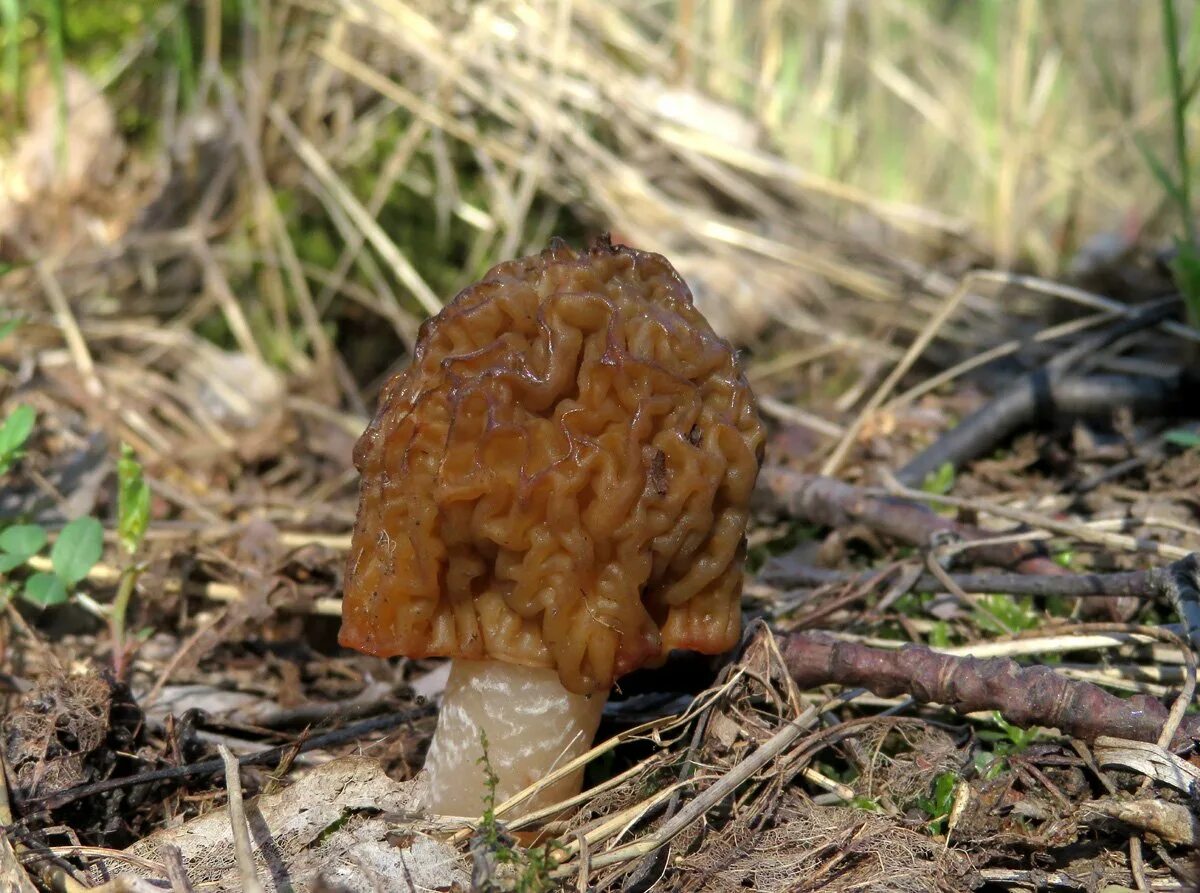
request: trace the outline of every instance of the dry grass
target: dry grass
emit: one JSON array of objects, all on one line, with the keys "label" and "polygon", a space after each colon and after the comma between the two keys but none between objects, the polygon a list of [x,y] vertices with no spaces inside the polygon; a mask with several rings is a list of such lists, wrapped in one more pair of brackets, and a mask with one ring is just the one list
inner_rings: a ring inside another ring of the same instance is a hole
[{"label": "dry grass", "polygon": [[[1059,298],[1026,283],[974,283],[945,325],[927,326],[955,289],[958,267],[988,261],[1053,273],[1067,267],[1080,241],[1095,236],[1121,247],[1156,228],[1162,202],[1134,140],[1167,141],[1170,126],[1156,15],[1125,16],[1103,3],[985,3],[941,11],[935,3],[780,3],[680,2],[678,6],[583,2],[471,4],[307,2],[224,10],[212,0],[200,18],[167,11],[150,19],[121,52],[98,68],[114,104],[161,110],[119,174],[103,127],[94,146],[73,147],[68,167],[103,165],[98,176],[56,179],[46,168],[56,122],[45,115],[34,174],[19,153],[5,165],[20,203],[0,206],[9,260],[35,256],[45,299],[29,309],[61,332],[76,368],[91,377],[81,326],[141,319],[185,339],[193,331],[306,380],[338,381],[339,402],[363,415],[366,409],[348,378],[377,383],[411,341],[420,318],[498,259],[537,249],[555,231],[577,238],[601,229],[672,258],[719,329],[742,344],[787,340],[785,356],[764,355],[772,374],[802,383],[792,396],[827,414],[845,411],[920,331],[933,338],[932,359],[943,366],[1037,331]],[[189,280],[162,284],[142,274],[170,258],[192,271]],[[151,64],[180,34],[198,50],[163,70]],[[88,269],[102,278],[85,280],[66,297],[82,325],[73,325],[55,282],[65,276],[78,284]],[[73,133],[95,105],[80,86],[67,122]],[[46,200],[70,204],[73,218],[46,225]],[[99,307],[96,292],[132,297]]]}]

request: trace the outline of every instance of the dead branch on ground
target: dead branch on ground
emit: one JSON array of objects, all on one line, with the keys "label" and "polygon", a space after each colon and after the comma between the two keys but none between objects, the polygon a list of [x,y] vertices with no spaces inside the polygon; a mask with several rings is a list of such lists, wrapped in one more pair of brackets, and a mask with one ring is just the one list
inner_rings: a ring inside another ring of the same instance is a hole
[{"label": "dead branch on ground", "polygon": [[[909,696],[920,702],[943,704],[961,713],[996,710],[1010,723],[1025,728],[1044,725],[1092,743],[1100,735],[1144,741],[1156,741],[1168,720],[1169,709],[1156,699],[1140,694],[1124,700],[1090,683],[1067,679],[1045,666],[1022,667],[1011,659],[959,657],[941,653],[923,646],[907,645],[894,652],[813,633],[795,633],[783,640],[784,659],[796,683],[805,689],[827,684],[866,688],[880,697]],[[1172,741],[1176,747],[1200,736],[1200,716],[1185,716]]]}]

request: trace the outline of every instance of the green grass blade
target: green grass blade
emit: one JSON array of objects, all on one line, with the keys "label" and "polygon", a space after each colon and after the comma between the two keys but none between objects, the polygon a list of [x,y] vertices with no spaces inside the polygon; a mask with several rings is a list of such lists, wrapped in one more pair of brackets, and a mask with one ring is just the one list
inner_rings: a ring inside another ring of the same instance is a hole
[{"label": "green grass blade", "polygon": [[47,13],[47,36],[50,68],[56,91],[56,115],[57,125],[55,141],[56,159],[60,170],[65,168],[67,156],[68,101],[66,79],[65,34],[65,0],[48,0],[46,5]]},{"label": "green grass blade", "polygon": [[1195,245],[1196,233],[1190,197],[1190,160],[1188,152],[1186,125],[1187,94],[1184,88],[1180,42],[1174,0],[1162,0],[1164,40],[1171,94],[1174,146],[1179,172],[1178,188],[1172,192],[1177,201],[1183,218],[1184,233],[1188,242]]},{"label": "green grass blade", "polygon": [[185,0],[178,0],[176,15],[171,27],[167,44],[168,51],[172,65],[179,78],[180,94],[183,107],[187,108],[192,105],[197,91],[194,54],[193,53],[192,34],[188,18],[189,3]]},{"label": "green grass blade", "polygon": [[14,111],[14,118],[18,117],[17,113],[20,103],[20,57],[21,9],[20,0],[0,0],[0,23],[3,27],[3,57],[2,66],[4,82],[3,91],[11,96],[11,106]]}]

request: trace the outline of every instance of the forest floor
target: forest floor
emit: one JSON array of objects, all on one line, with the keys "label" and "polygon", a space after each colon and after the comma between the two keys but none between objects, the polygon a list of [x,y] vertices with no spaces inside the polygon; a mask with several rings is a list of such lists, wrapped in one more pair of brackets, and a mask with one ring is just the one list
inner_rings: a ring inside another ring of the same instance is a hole
[{"label": "forest floor", "polygon": [[[536,4],[537,16],[436,13],[434,4],[398,4],[368,21],[354,4],[285,4],[258,31],[206,3],[181,44],[174,14],[148,12],[138,39],[100,65],[31,68],[0,157],[0,801],[0,889],[244,890],[387,890],[1195,890],[1200,882],[1196,680],[1200,622],[1200,334],[1176,285],[1162,199],[1149,200],[1113,220],[1081,198],[1052,226],[1024,206],[1020,171],[1046,160],[1033,142],[989,170],[1000,228],[872,193],[869,184],[810,175],[777,147],[786,117],[768,104],[750,115],[718,90],[672,86],[686,49],[659,20],[580,2],[569,25]],[[739,348],[769,433],[749,534],[742,645],[719,658],[679,657],[623,680],[607,707],[579,802],[510,822],[501,803],[473,822],[437,820],[412,811],[445,662],[371,658],[337,647],[341,587],[359,490],[350,454],[384,381],[407,363],[420,321],[497,260],[538,250],[556,233],[581,246],[603,232],[673,260],[716,328]],[[1085,173],[1101,177],[1112,146]]]}]

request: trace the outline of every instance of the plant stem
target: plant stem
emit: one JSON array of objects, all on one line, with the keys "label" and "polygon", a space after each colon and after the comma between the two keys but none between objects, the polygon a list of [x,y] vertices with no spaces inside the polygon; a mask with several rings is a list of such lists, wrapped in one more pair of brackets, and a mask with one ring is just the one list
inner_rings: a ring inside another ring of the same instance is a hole
[{"label": "plant stem", "polygon": [[1196,246],[1196,228],[1190,200],[1190,161],[1188,153],[1185,112],[1188,101],[1183,82],[1177,17],[1173,0],[1162,0],[1163,25],[1171,93],[1175,150],[1179,171],[1178,195],[1186,240],[1192,246]]},{"label": "plant stem", "polygon": [[67,155],[68,99],[67,94],[65,48],[65,0],[51,0],[47,4],[47,27],[51,73],[54,81],[57,95],[56,102],[56,112],[57,126],[55,137],[55,150],[56,160],[60,171],[65,170]]},{"label": "plant stem", "polygon": [[20,0],[0,0],[0,21],[3,25],[4,41],[3,58],[4,88],[11,91],[10,116],[10,124],[14,132],[19,125],[21,104],[20,63],[21,12]]},{"label": "plant stem", "polygon": [[126,654],[125,631],[125,621],[128,608],[136,583],[145,568],[140,564],[131,564],[122,571],[116,596],[111,609],[109,620],[113,645],[113,662],[114,672],[118,680],[124,678]]},{"label": "plant stem", "polygon": [[185,108],[190,108],[196,96],[195,69],[192,48],[192,37],[188,19],[188,0],[177,0],[178,10],[170,30],[170,42],[169,46],[175,70],[179,73],[182,102]]}]

